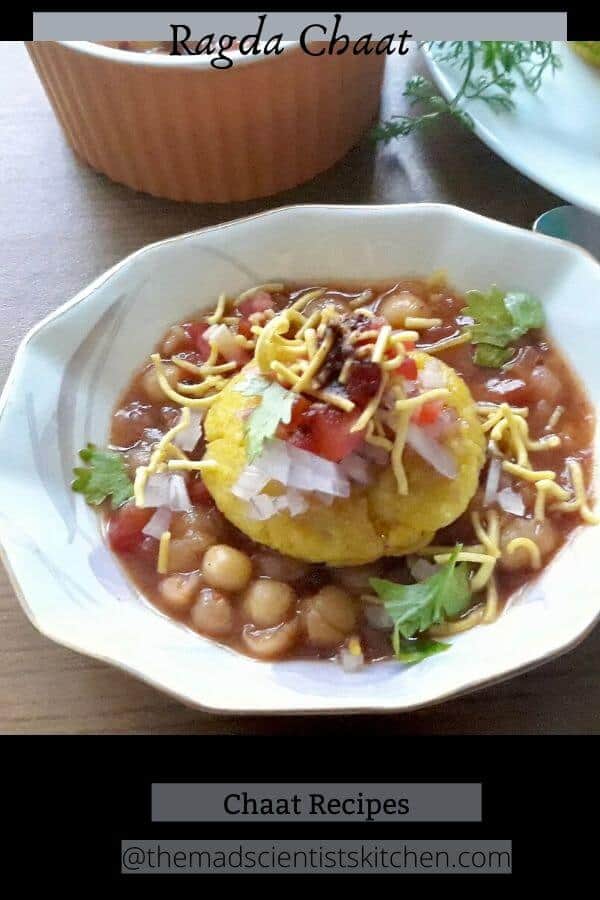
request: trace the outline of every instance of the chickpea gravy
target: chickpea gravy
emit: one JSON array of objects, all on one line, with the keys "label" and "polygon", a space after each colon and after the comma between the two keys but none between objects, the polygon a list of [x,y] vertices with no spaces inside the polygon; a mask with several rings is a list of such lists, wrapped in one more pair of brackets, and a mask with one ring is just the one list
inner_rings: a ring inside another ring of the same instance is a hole
[{"label": "chickpea gravy", "polygon": [[[165,614],[203,635],[260,659],[331,658],[351,672],[372,661],[390,657],[411,664],[447,648],[446,637],[476,625],[493,627],[508,598],[546,567],[575,528],[596,522],[589,495],[594,417],[583,388],[544,330],[542,305],[529,295],[493,289],[459,294],[440,276],[381,284],[263,284],[238,296],[222,295],[209,315],[196,315],[172,326],[126,387],[111,418],[110,447],[104,454],[89,449],[75,486],[101,507],[108,543],[141,593]],[[91,496],[90,485],[102,466],[104,490]]]}]

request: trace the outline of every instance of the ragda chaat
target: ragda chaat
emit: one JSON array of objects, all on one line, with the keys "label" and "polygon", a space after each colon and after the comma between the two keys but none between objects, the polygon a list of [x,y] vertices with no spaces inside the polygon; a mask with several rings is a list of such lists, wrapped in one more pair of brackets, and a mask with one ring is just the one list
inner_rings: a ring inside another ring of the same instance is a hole
[{"label": "ragda chaat", "polygon": [[209,314],[195,316],[171,328],[125,390],[112,417],[109,448],[87,445],[72,487],[103,512],[108,543],[139,590],[163,611],[200,633],[258,658],[321,657],[337,659],[348,672],[387,656],[411,664],[448,648],[447,636],[495,621],[514,592],[544,567],[578,524],[596,524],[590,496],[594,417],[583,390],[545,331],[542,304],[529,294],[494,287],[458,294],[441,274],[382,285],[267,283],[234,295],[223,293]]}]

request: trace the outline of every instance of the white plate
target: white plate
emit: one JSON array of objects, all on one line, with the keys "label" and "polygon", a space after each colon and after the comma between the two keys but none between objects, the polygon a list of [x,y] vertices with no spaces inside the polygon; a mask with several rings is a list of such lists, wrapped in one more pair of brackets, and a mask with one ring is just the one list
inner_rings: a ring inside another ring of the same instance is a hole
[{"label": "white plate", "polygon": [[599,574],[600,529],[583,528],[530,589],[496,624],[477,628],[454,639],[452,649],[412,668],[385,662],[348,676],[335,663],[296,661],[265,664],[228,650],[160,614],[133,590],[100,537],[98,517],[69,486],[77,452],[89,440],[105,443],[111,409],[124,384],[167,327],[200,307],[208,309],[222,290],[237,292],[255,283],[277,280],[374,279],[426,274],[443,267],[459,289],[488,287],[492,283],[533,292],[544,301],[551,329],[577,367],[596,405],[600,402],[600,304],[576,302],[600,294],[600,265],[578,248],[451,207],[417,204],[375,207],[301,206],[281,209],[158,243],[134,253],[38,325],[21,344],[0,404],[1,492],[0,534],[5,562],[21,603],[35,626],[53,640],[122,668],[190,704],[223,711],[252,712],[394,711],[419,707],[521,671],[572,647],[592,626],[600,612]]},{"label": "white plate", "polygon": [[[600,70],[588,64],[563,43],[556,42],[555,49],[561,57],[563,65],[554,76],[546,76],[538,93],[533,94],[520,85],[513,95],[516,105],[514,111],[494,113],[484,101],[471,101],[464,107],[473,118],[476,133],[493,150],[510,164],[539,184],[563,198],[600,215]],[[431,74],[447,100],[453,97],[462,81],[462,72],[448,65],[436,62],[431,52],[426,50],[425,55]]]}]

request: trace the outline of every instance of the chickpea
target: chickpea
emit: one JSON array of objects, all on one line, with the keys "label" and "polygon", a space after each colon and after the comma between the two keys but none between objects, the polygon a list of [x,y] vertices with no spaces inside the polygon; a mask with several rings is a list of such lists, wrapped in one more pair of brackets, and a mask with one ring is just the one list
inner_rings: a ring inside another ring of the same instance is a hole
[{"label": "chickpea", "polygon": [[262,551],[253,556],[253,563],[257,574],[280,581],[290,582],[298,580],[306,575],[309,570],[309,566],[299,560],[274,552],[266,551]]},{"label": "chickpea", "polygon": [[314,312],[328,307],[336,310],[343,315],[350,312],[351,308],[347,300],[341,297],[333,297],[325,295],[326,296],[310,301],[303,310],[304,316],[309,316]]},{"label": "chickpea", "polygon": [[333,576],[336,583],[352,593],[356,594],[372,592],[369,579],[380,575],[377,565],[364,565],[358,566],[339,568],[333,570]]},{"label": "chickpea", "polygon": [[205,549],[217,542],[217,535],[216,530],[210,518],[203,509],[195,508],[185,512],[174,513],[171,523],[171,533],[174,538],[195,537],[200,540],[204,541]]},{"label": "chickpea", "polygon": [[528,388],[532,395],[538,400],[545,400],[552,404],[556,400],[561,390],[561,382],[552,369],[547,366],[542,364],[535,367],[532,371]]},{"label": "chickpea", "polygon": [[357,620],[357,615],[355,607],[351,599],[346,592],[336,586],[328,586],[323,588],[305,602],[304,611],[304,621],[309,641],[316,646],[323,647],[334,646],[339,643],[356,628]]},{"label": "chickpea", "polygon": [[379,303],[377,309],[377,313],[384,316],[393,328],[402,328],[407,317],[429,317],[429,310],[423,300],[408,291],[401,291],[385,296]]},{"label": "chickpea", "polygon": [[170,543],[168,559],[168,573],[185,573],[200,569],[206,551],[212,542],[212,538],[202,537],[197,534],[194,536],[172,539]]},{"label": "chickpea", "polygon": [[[142,385],[145,392],[151,402],[158,403],[163,402],[165,398],[165,394],[159,383],[156,370],[153,365],[152,368],[147,369],[142,376]],[[164,373],[169,384],[174,389],[176,384],[180,379],[180,372],[178,368],[175,364],[167,362],[163,364]]]},{"label": "chickpea", "polygon": [[226,635],[231,632],[233,625],[233,611],[230,603],[223,594],[210,588],[204,588],[199,592],[196,602],[191,610],[191,619],[194,626],[198,631],[214,636]]},{"label": "chickpea", "polygon": [[243,609],[251,622],[260,628],[274,626],[283,622],[287,617],[296,599],[296,595],[293,589],[286,583],[270,579],[263,578],[252,581],[246,591],[243,600]]},{"label": "chickpea", "polygon": [[208,584],[212,587],[222,590],[236,592],[244,590],[252,577],[252,564],[250,558],[244,553],[224,544],[215,544],[206,551],[202,565],[202,572]]},{"label": "chickpea", "polygon": [[127,406],[118,410],[113,416],[111,428],[111,442],[115,447],[130,448],[144,437],[145,430],[154,426],[154,417],[152,409],[149,405],[134,401]]},{"label": "chickpea", "polygon": [[191,607],[193,603],[197,592],[201,585],[202,581],[201,576],[197,574],[191,574],[185,575],[177,574],[168,576],[161,581],[159,585],[159,592],[162,600],[169,610],[175,612],[185,611]]},{"label": "chickpea", "polygon": [[161,345],[161,355],[165,357],[170,357],[188,344],[189,338],[182,326],[177,325],[170,328]]},{"label": "chickpea", "polygon": [[272,659],[284,656],[291,648],[296,640],[298,632],[298,623],[296,618],[290,621],[271,628],[256,629],[249,625],[244,626],[242,633],[242,640],[248,652],[260,659]]},{"label": "chickpea", "polygon": [[548,557],[557,546],[559,538],[555,527],[549,519],[539,522],[530,518],[516,518],[502,529],[500,543],[502,551],[502,555],[499,561],[502,568],[509,571],[516,571],[531,568],[531,557],[525,548],[519,548],[510,554],[506,550],[506,546],[515,538],[528,538],[534,541],[538,546],[542,560]]}]

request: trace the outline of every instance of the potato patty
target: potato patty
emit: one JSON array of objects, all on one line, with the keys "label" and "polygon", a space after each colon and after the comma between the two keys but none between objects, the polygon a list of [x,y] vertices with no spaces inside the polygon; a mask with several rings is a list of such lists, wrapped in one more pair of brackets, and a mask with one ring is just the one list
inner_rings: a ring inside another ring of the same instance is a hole
[{"label": "potato patty", "polygon": [[[248,518],[248,503],[232,495],[232,488],[247,464],[244,428],[244,412],[259,403],[259,398],[249,398],[236,390],[236,385],[245,378],[244,372],[231,380],[209,411],[205,424],[207,447],[205,458],[217,460],[219,468],[203,472],[204,482],[222,513],[237,527],[252,539],[284,554],[312,562],[324,562],[337,566],[360,565],[386,555],[404,555],[428,544],[437,530],[451,523],[463,513],[476,490],[484,456],[485,441],[468,387],[453,369],[438,360],[451,395],[445,402],[456,411],[459,420],[457,430],[444,444],[455,457],[458,472],[456,479],[448,479],[440,474],[407,446],[404,452],[403,461],[409,489],[407,495],[399,495],[391,466],[376,471],[374,481],[367,487],[353,486],[350,498],[337,498],[329,507],[313,498],[306,513],[293,517],[283,511],[264,521]],[[429,357],[422,352],[411,353],[421,368]]]}]

